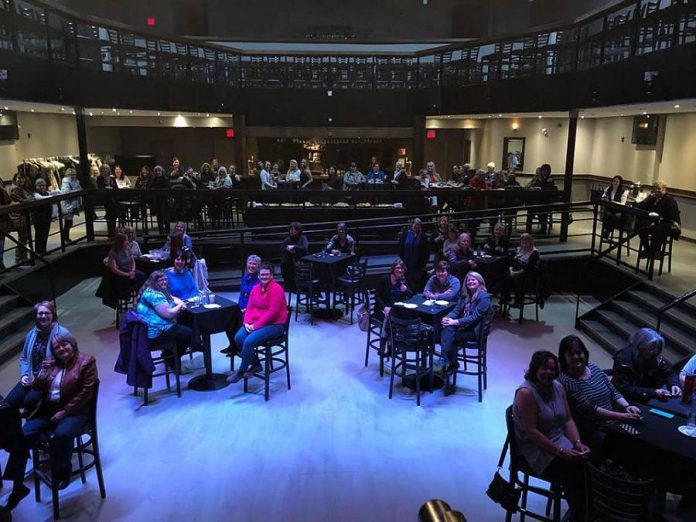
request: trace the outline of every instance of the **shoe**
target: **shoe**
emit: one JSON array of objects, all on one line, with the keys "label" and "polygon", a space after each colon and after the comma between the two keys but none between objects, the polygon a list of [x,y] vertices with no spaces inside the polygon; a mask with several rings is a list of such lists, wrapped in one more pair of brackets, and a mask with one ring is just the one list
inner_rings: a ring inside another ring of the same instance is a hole
[{"label": "shoe", "polygon": [[220,349],[220,353],[224,354],[229,357],[235,356],[239,353],[237,347],[231,345],[221,350]]},{"label": "shoe", "polygon": [[20,489],[14,488],[8,497],[8,501],[4,507],[4,509],[10,511],[14,509],[21,501],[23,499],[29,494],[31,490],[27,486],[22,485]]},{"label": "shoe", "polygon": [[226,379],[227,384],[233,384],[238,382],[244,378],[244,373],[246,373],[239,370],[233,374],[229,375]]},{"label": "shoe", "polygon": [[457,362],[453,362],[455,363],[449,363],[446,368],[445,372],[448,373],[455,373],[459,368],[459,363]]},{"label": "shoe", "polygon": [[262,371],[262,367],[261,363],[257,360],[252,363],[252,364],[250,368],[243,373],[243,377],[246,378],[252,377],[255,374]]}]

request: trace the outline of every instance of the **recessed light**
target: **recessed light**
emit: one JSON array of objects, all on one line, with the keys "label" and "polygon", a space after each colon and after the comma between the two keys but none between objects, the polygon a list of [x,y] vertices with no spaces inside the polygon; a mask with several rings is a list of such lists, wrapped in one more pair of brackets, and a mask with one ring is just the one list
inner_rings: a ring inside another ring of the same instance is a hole
[{"label": "recessed light", "polygon": [[210,117],[210,114],[208,113],[206,113],[206,117]]},{"label": "recessed light", "polygon": [[10,107],[6,106],[5,105],[4,110],[9,110],[9,108]]},{"label": "recessed light", "polygon": [[538,115],[538,119],[542,119],[542,115]]},{"label": "recessed light", "polygon": [[60,110],[62,111],[65,111],[65,108],[63,107],[62,106]]},{"label": "recessed light", "polygon": [[586,117],[583,115],[581,115],[580,118],[583,119]]},{"label": "recessed light", "polygon": [[679,104],[675,104],[674,107],[675,109],[679,109],[680,107],[680,105]]},{"label": "recessed light", "polygon": [[161,112],[160,114],[158,111],[157,116],[161,116]]},{"label": "recessed light", "polygon": [[93,116],[93,113],[91,112],[90,111],[89,116]]},{"label": "recessed light", "polygon": [[502,118],[502,114],[498,114],[499,119],[501,116]]},{"label": "recessed light", "polygon": [[34,112],[36,111],[32,108],[32,109],[29,111],[33,113]]},{"label": "recessed light", "polygon": [[647,115],[647,112],[645,111],[642,112],[643,115]]},{"label": "recessed light", "polygon": [[117,112],[116,108],[112,108],[113,113],[114,112]]},{"label": "recessed light", "polygon": [[129,114],[133,114],[133,110],[129,110]]}]

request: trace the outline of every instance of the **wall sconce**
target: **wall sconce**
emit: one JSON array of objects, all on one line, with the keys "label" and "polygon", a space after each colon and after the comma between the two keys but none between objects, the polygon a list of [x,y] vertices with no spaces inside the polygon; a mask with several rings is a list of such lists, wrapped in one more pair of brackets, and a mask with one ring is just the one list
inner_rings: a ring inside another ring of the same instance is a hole
[{"label": "wall sconce", "polygon": [[513,122],[511,125],[512,130],[515,132],[517,132],[519,128],[519,123],[517,122]]},{"label": "wall sconce", "polygon": [[541,132],[544,137],[548,137],[548,132],[547,128],[543,128],[542,127]]}]

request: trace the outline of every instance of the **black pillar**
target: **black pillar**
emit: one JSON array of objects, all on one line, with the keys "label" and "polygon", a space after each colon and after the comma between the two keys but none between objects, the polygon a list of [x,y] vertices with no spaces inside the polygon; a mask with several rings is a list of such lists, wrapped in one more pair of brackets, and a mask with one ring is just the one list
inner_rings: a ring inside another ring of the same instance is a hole
[{"label": "black pillar", "polygon": [[[75,107],[76,122],[77,128],[79,156],[80,166],[78,176],[81,185],[84,190],[92,189],[90,177],[90,166],[88,157],[88,153],[86,131],[86,121],[83,107]],[[94,217],[92,199],[89,195],[84,198],[84,210],[86,234],[89,241],[94,240],[94,226],[93,219]]]},{"label": "black pillar", "polygon": [[414,176],[418,174],[419,169],[423,168],[425,163],[424,156],[425,124],[425,115],[417,115],[414,117],[413,134],[413,151],[411,155],[412,163],[411,175]]},{"label": "black pillar", "polygon": [[[563,202],[571,203],[575,151],[577,130],[578,112],[575,108],[569,112],[569,120],[567,144],[566,162],[564,175],[563,198]],[[569,212],[563,212],[561,223],[561,241],[567,241],[568,231],[568,224]]]},{"label": "black pillar", "polygon": [[247,146],[246,119],[245,114],[233,114],[233,121],[235,136],[234,150],[235,154],[235,161],[239,174],[245,176],[248,174],[247,151]]}]

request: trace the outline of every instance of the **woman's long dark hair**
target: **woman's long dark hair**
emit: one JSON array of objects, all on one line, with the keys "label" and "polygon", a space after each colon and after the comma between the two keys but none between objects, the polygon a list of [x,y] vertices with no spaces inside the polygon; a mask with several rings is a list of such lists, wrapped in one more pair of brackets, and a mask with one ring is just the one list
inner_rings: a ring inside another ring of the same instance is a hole
[{"label": "woman's long dark hair", "polygon": [[555,367],[555,378],[557,378],[559,374],[559,365],[557,357],[551,352],[543,350],[545,351],[538,351],[534,353],[530,362],[529,367],[524,376],[525,379],[535,384],[538,384],[536,377],[536,373],[538,369],[545,365],[549,359],[553,360]]}]

